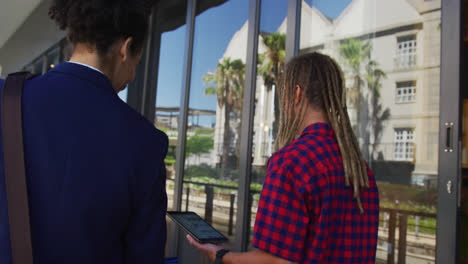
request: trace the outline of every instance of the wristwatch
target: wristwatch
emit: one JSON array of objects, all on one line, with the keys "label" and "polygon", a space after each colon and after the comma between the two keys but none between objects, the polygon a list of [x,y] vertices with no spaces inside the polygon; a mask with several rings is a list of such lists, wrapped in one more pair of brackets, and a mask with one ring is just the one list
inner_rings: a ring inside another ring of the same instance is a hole
[{"label": "wristwatch", "polygon": [[214,263],[217,264],[222,264],[222,260],[223,256],[227,254],[230,251],[226,249],[221,249],[216,252],[216,258]]}]

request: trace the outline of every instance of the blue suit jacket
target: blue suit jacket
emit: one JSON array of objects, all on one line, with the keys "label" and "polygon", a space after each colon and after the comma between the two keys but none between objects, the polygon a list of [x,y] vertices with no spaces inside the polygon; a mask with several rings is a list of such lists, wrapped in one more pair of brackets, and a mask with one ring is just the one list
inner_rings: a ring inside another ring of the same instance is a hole
[{"label": "blue suit jacket", "polygon": [[[23,122],[26,170],[30,210],[33,252],[35,264],[74,263],[100,264],[111,263],[163,263],[166,234],[165,214],[167,207],[167,199],[165,189],[165,169],[163,161],[167,151],[168,137],[122,101],[114,91],[109,80],[102,74],[87,67],[70,63],[62,63],[47,73],[26,82],[23,97]],[[3,157],[3,146],[0,145],[0,251],[0,264],[11,263],[11,255]],[[1,88],[4,81],[0,80]]]}]

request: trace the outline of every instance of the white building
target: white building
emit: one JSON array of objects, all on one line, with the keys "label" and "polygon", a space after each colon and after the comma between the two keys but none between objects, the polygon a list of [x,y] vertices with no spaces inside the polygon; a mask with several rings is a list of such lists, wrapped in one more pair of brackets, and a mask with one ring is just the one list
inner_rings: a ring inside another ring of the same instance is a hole
[{"label": "white building", "polygon": [[[369,131],[365,138],[361,136],[359,140],[363,148],[375,148],[375,156],[368,159],[405,164],[414,164],[410,179],[412,184],[435,184],[438,166],[438,143],[440,72],[440,35],[441,5],[440,0],[433,1],[417,0],[353,0],[336,19],[330,19],[314,7],[310,7],[304,0],[302,4],[300,44],[300,54],[315,51],[327,54],[336,59],[343,68],[347,77],[347,88],[353,87],[354,82],[338,49],[345,39],[354,38],[370,42],[372,46],[371,57],[386,74],[386,78],[381,80],[381,96],[380,103],[383,109],[389,109],[391,114],[384,124],[380,142],[373,142],[374,128],[368,123],[365,129]],[[256,93],[256,109],[254,123],[253,165],[264,166],[271,153],[273,141],[271,131],[271,126],[274,120],[273,107],[274,89],[268,90],[263,83],[262,77],[258,75]],[[222,58],[240,59],[245,62],[248,24],[247,21],[233,37]],[[214,158],[221,156],[220,148],[216,146],[222,146],[223,122],[223,109],[217,109]],[[351,121],[356,124],[358,115],[356,106],[350,105],[349,110]],[[277,31],[286,33],[286,18]],[[266,51],[260,35],[259,54]],[[361,90],[365,96],[370,94],[364,86]],[[239,124],[234,122],[230,127],[234,128]],[[238,138],[237,133],[233,142]]]}]

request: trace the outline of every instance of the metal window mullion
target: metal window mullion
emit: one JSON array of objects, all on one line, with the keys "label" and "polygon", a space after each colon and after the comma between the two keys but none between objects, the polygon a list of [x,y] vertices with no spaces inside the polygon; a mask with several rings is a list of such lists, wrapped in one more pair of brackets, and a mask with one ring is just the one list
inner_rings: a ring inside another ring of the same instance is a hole
[{"label": "metal window mullion", "polygon": [[154,7],[150,18],[149,35],[148,40],[146,48],[147,52],[145,67],[143,96],[141,109],[143,114],[146,118],[152,122],[154,122],[155,118],[155,108],[157,92],[158,73],[161,38],[161,32],[157,24],[157,11],[156,7]]},{"label": "metal window mullion", "polygon": [[[457,251],[459,240],[459,222],[458,209],[460,201],[461,165],[460,157],[461,155],[461,97],[462,95],[460,87],[461,81],[461,71],[462,29],[461,27],[462,23],[463,1],[457,0],[445,0],[440,2],[442,6],[441,23],[441,53],[440,106],[439,137],[439,159],[438,182],[437,220],[436,253],[436,263],[458,263],[459,253]],[[451,136],[452,146],[446,146],[448,136]],[[449,129],[452,122],[453,126]]]},{"label": "metal window mullion", "polygon": [[128,84],[127,97],[127,104],[134,108],[138,112],[147,118],[150,122],[154,122],[156,95],[156,90],[158,74],[157,73],[159,62],[160,40],[160,34],[161,34],[156,25],[157,21],[154,9],[150,17],[150,21],[148,29],[148,37],[145,43],[145,48],[143,52],[141,60],[138,66],[137,65],[136,75],[133,81]]},{"label": "metal window mullion", "polygon": [[287,26],[286,37],[286,48],[285,61],[287,62],[293,57],[299,54],[300,29],[301,13],[301,0],[288,0]]},{"label": "metal window mullion", "polygon": [[142,55],[142,58],[140,62],[137,67],[136,72],[135,78],[128,84],[127,97],[127,104],[129,105],[138,112],[144,116],[144,113],[142,108],[144,97],[144,77],[146,68],[146,64],[145,66],[148,50],[145,49]]},{"label": "metal window mullion", "polygon": [[190,90],[191,76],[193,57],[195,22],[197,0],[187,0],[186,32],[185,41],[185,48],[183,72],[185,73],[182,80],[182,93],[179,112],[179,123],[177,143],[176,154],[176,173],[174,187],[174,198],[173,209],[180,212],[182,205],[183,182],[185,163],[185,156],[186,138]]},{"label": "metal window mullion", "polygon": [[255,92],[257,72],[257,65],[258,41],[260,18],[260,12],[261,0],[250,0],[249,6],[247,51],[245,77],[243,98],[242,117],[240,144],[240,153],[248,153],[245,155],[241,155],[239,163],[239,185],[237,207],[237,217],[234,247],[235,251],[246,251],[249,238],[247,235],[250,233],[249,216],[250,218],[249,210],[252,210],[249,206],[250,182],[252,158],[252,145],[253,127],[255,104]]},{"label": "metal window mullion", "polygon": [[41,57],[42,57],[42,74],[45,74],[47,71],[48,59],[46,51]]},{"label": "metal window mullion", "polygon": [[148,83],[149,71],[151,67],[152,54],[155,52],[152,49],[152,45],[154,33],[154,18],[155,16],[153,12],[150,17],[150,21],[148,29],[148,37],[145,44],[145,50],[143,56],[144,64],[143,62],[142,72],[140,76],[142,84],[139,88],[141,91],[140,97],[138,101],[139,102],[138,106],[138,110],[141,114],[147,118],[145,110],[147,106],[148,96],[148,88],[149,90]]}]

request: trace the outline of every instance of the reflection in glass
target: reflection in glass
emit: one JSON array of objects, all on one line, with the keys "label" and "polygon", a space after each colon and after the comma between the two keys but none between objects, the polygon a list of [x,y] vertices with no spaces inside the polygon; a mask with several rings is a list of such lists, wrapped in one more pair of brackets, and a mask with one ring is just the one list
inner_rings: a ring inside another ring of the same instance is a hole
[{"label": "reflection in glass", "polygon": [[33,69],[32,73],[35,74],[39,74],[39,75],[43,74],[44,58],[44,56],[42,56],[37,59],[36,60],[33,64]]},{"label": "reflection in glass", "polygon": [[435,263],[435,258],[438,149],[440,55],[440,1],[421,1],[417,2],[405,0],[390,1],[380,0],[349,0],[331,1],[307,0],[302,2],[300,33],[300,54],[317,51],[332,56],[342,67],[346,81],[348,110],[354,130],[365,158],[375,174],[380,193],[381,203],[381,217],[377,254],[377,262],[383,262],[393,257],[396,261]]},{"label": "reflection in glass", "polygon": [[255,99],[256,103],[255,108],[252,149],[252,167],[250,191],[251,212],[250,223],[249,245],[250,247],[253,231],[260,193],[265,178],[267,162],[274,151],[274,140],[278,132],[279,120],[279,115],[277,87],[284,69],[285,60],[287,1],[277,0],[273,1],[269,0],[265,0],[261,2],[260,19],[260,30],[258,52],[257,77]]},{"label": "reflection in glass", "polygon": [[58,46],[55,48],[47,54],[47,71],[53,68],[59,63],[60,55],[60,51]]},{"label": "reflection in glass", "polygon": [[165,160],[167,177],[166,188],[168,199],[168,210],[173,210],[174,192],[175,166],[176,160],[176,148],[178,136],[178,126],[180,98],[183,73],[183,58],[185,43],[185,36],[186,26],[184,25],[172,31],[164,32],[161,36],[161,41],[159,62],[159,66],[156,105],[155,126],[167,134],[169,141],[168,152]]},{"label": "reflection in glass", "polygon": [[242,111],[248,24],[248,0],[228,1],[221,5],[210,8],[197,15],[195,22],[194,44],[190,94],[185,166],[183,208],[197,213],[219,230],[234,241],[237,191],[238,187],[240,130],[243,119],[241,115]]}]

